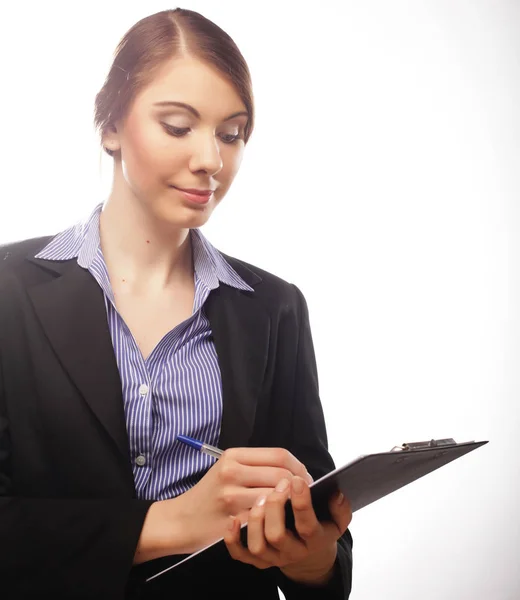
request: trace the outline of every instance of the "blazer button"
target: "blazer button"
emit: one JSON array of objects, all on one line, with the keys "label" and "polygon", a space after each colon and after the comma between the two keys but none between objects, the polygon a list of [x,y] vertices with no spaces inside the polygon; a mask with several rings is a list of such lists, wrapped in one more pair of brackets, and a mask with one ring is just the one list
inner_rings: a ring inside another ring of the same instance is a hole
[{"label": "blazer button", "polygon": [[135,461],[138,466],[144,466],[146,463],[146,458],[144,455],[140,455],[136,457],[136,461]]}]

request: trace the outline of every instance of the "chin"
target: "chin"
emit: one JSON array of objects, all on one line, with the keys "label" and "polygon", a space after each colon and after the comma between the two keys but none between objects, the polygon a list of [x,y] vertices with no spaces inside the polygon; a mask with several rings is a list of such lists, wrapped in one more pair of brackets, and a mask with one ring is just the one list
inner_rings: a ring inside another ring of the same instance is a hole
[{"label": "chin", "polygon": [[190,207],[182,206],[176,205],[178,206],[163,206],[157,216],[159,220],[177,228],[182,228],[189,229],[202,227],[209,219],[212,213],[213,206],[209,205],[202,208],[198,208],[194,209]]}]

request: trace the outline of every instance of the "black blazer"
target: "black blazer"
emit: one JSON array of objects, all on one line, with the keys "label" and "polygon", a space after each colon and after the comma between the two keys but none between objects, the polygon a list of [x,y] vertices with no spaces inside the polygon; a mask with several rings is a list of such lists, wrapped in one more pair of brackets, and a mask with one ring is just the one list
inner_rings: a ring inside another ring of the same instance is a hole
[{"label": "black blazer", "polygon": [[[51,238],[29,240],[0,247],[0,598],[41,598],[48,592],[52,598],[144,598],[173,598],[175,593],[189,593],[190,598],[206,598],[220,590],[226,598],[278,599],[277,584],[289,599],[347,599],[351,588],[352,539],[348,530],[339,542],[335,576],[325,589],[297,585],[285,578],[277,568],[260,570],[231,559],[223,543],[209,559],[203,555],[146,584],[144,579],[172,562],[168,557],[132,567],[133,556],[150,501],[137,500],[128,449],[121,384],[108,327],[102,291],[90,273],[77,265],[76,260],[51,262],[32,258]],[[318,393],[317,372],[306,303],[298,288],[266,272],[227,256],[229,263],[255,291],[247,293],[223,284],[211,293],[204,308],[211,324],[222,375],[223,413],[219,444],[223,449],[241,446],[275,446],[287,448],[306,465],[315,480],[335,467],[328,452],[324,420]]]}]

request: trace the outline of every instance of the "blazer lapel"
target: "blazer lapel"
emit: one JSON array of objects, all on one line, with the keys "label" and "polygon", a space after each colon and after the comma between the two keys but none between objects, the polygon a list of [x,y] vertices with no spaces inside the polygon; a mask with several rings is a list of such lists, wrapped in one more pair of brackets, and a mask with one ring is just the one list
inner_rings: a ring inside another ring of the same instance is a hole
[{"label": "blazer lapel", "polygon": [[76,261],[52,262],[35,259],[28,259],[44,268],[56,271],[54,277],[48,282],[29,288],[28,292],[40,322],[61,363],[115,444],[128,466],[130,476],[132,476],[128,455],[128,443],[120,380],[107,321],[106,310],[102,291],[88,271],[78,266]]},{"label": "blazer lapel", "polygon": [[219,444],[219,448],[242,447],[247,445],[252,433],[255,417],[256,407],[267,363],[270,328],[270,319],[268,314],[254,298],[254,292],[243,291],[221,284],[218,288],[212,291],[205,305],[205,311],[210,322],[221,371],[223,394],[223,411]]},{"label": "blazer lapel", "polygon": [[[128,465],[128,443],[120,378],[110,336],[102,291],[88,271],[78,266],[76,261],[52,262],[29,258],[31,262],[56,273],[50,281],[30,288],[28,292],[42,326],[59,359],[96,416],[107,431]],[[270,331],[270,316],[254,296],[255,292],[242,291],[222,283],[219,287],[212,291],[204,307],[211,326],[221,372],[223,395],[223,411],[219,444],[222,449],[247,445],[252,433],[257,403],[267,363]],[[232,263],[237,272],[251,286],[261,281],[259,277],[244,267]]]}]

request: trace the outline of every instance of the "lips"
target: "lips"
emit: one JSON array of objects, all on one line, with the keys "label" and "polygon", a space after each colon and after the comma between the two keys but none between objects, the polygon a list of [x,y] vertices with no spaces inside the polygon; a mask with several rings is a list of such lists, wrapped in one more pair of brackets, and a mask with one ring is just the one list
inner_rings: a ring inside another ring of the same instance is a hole
[{"label": "lips", "polygon": [[214,190],[208,189],[209,190],[204,190],[189,188],[180,188],[176,186],[171,186],[178,190],[192,194],[204,196],[209,196],[212,192],[213,194]]},{"label": "lips", "polygon": [[186,200],[192,204],[200,205],[204,205],[208,204],[213,195],[213,190],[206,191],[198,190],[187,190],[179,188],[175,186],[169,186],[173,189],[180,192]]}]

